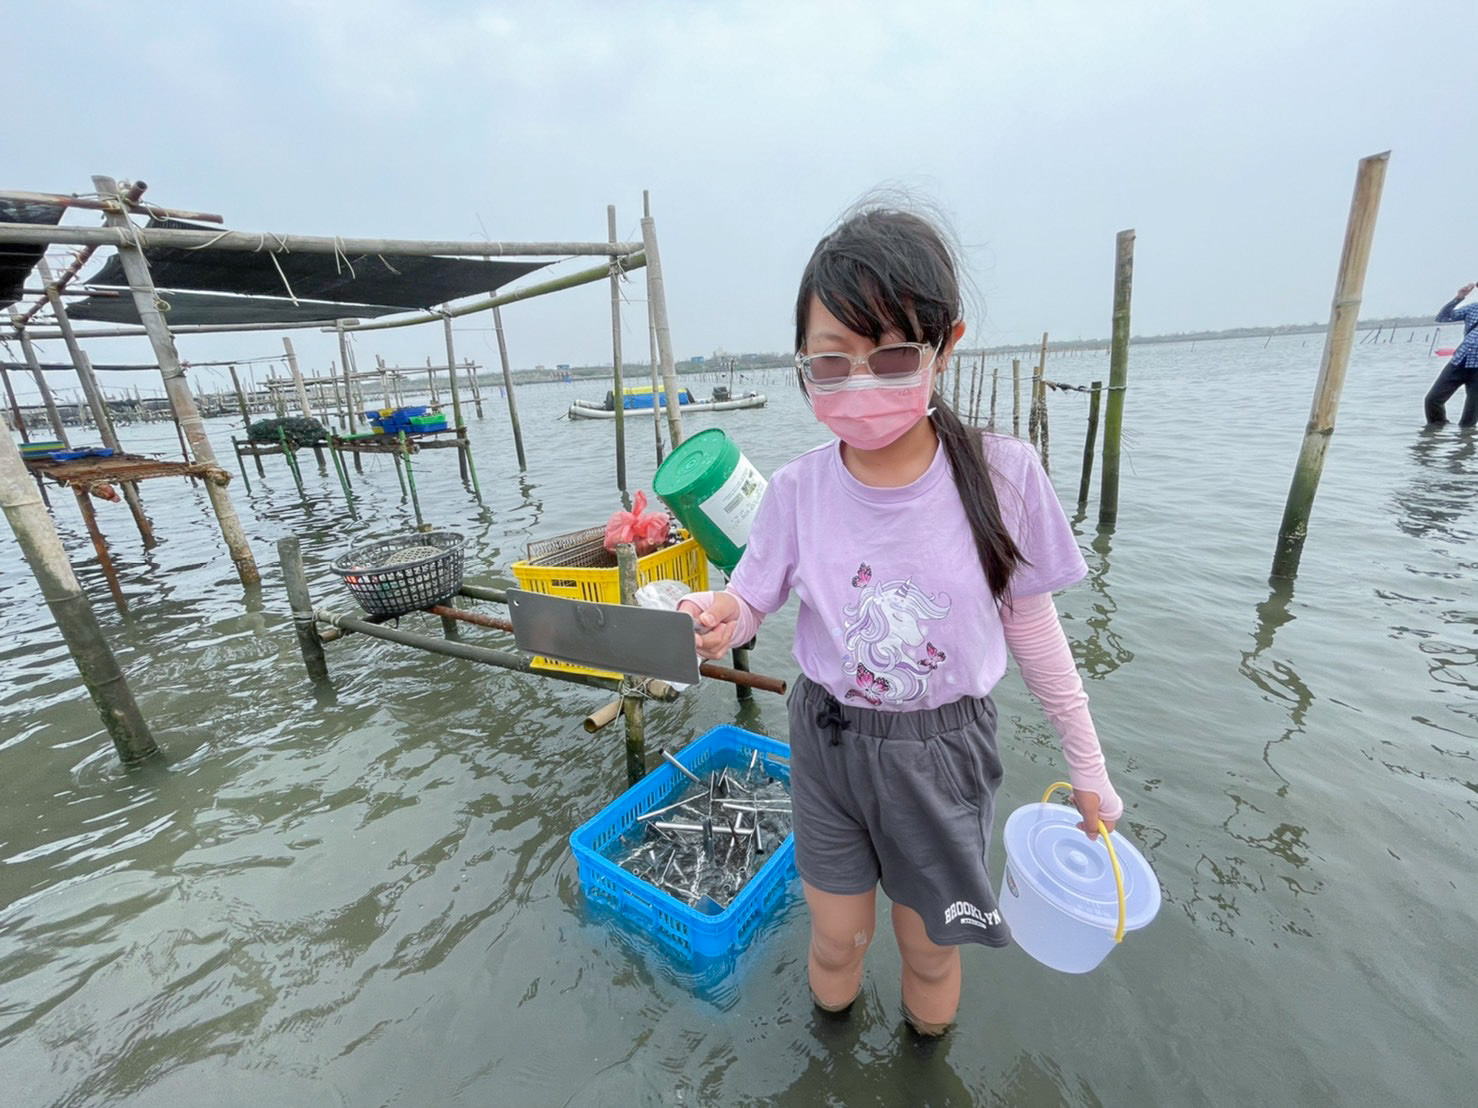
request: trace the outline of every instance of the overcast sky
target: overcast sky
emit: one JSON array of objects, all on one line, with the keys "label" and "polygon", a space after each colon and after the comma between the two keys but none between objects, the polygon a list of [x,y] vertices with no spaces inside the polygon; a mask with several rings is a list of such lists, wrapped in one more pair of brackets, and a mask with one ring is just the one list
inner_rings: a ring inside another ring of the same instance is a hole
[{"label": "overcast sky", "polygon": [[[1478,278],[1478,136],[1471,5],[1435,2],[1103,2],[694,3],[323,0],[131,5],[3,3],[8,134],[0,152],[0,188],[85,193],[95,172],[148,182],[154,202],[219,213],[237,230],[414,238],[605,239],[607,203],[616,204],[621,237],[638,239],[642,189],[652,190],[676,355],[789,350],[796,280],[815,241],[860,194],[899,182],[939,205],[953,220],[977,295],[968,320],[971,345],[1107,335],[1115,232],[1137,229],[1133,329],[1137,334],[1326,320],[1358,158],[1392,150],[1362,315],[1432,314],[1461,284]],[[599,284],[504,311],[513,365],[610,362],[609,289]],[[358,337],[360,365],[382,353],[392,364],[444,357],[439,325]],[[279,333],[181,337],[182,356],[197,360],[280,355]],[[497,365],[488,317],[458,322],[459,355]],[[634,358],[647,352],[643,281],[630,281],[625,343]],[[135,339],[89,343],[94,361],[146,362],[148,344]],[[333,336],[291,331],[312,368],[339,356]],[[66,359],[57,341],[42,356]]]}]

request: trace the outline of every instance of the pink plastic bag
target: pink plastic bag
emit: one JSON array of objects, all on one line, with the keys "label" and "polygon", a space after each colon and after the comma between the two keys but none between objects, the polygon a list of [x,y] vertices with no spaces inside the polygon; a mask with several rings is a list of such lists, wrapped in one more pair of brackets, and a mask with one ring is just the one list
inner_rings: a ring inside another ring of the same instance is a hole
[{"label": "pink plastic bag", "polygon": [[607,523],[603,546],[606,550],[614,552],[618,544],[627,542],[634,543],[638,556],[648,554],[664,545],[669,531],[669,518],[666,512],[657,511],[644,515],[647,501],[644,491],[638,491],[633,500],[632,511],[619,510],[612,515]]}]

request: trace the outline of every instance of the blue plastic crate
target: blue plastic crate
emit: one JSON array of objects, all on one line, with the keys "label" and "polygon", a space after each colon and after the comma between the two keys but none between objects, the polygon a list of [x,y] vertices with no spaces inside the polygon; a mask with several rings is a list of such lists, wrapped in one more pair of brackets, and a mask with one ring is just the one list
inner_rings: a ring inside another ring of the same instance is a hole
[{"label": "blue plastic crate", "polygon": [[[637,816],[684,793],[689,780],[665,762],[570,835],[584,893],[590,902],[609,908],[624,921],[657,937],[665,946],[690,961],[721,956],[744,947],[767,916],[782,902],[791,879],[796,875],[793,835],[788,835],[721,914],[707,915],[626,871],[604,855],[609,844],[637,828]],[[699,774],[726,767],[745,771],[755,751],[759,751],[759,763],[771,776],[789,783],[789,746],[731,725],[717,727],[676,754],[679,762]]]}]

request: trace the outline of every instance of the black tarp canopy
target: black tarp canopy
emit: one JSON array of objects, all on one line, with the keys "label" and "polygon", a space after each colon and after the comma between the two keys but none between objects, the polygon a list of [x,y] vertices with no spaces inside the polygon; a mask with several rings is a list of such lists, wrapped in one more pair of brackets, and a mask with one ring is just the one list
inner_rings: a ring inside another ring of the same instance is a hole
[{"label": "black tarp canopy", "polygon": [[[272,253],[272,236],[265,235],[261,252],[234,250],[148,246],[143,250],[156,288],[328,301],[344,304],[388,306],[393,311],[424,309],[469,295],[491,293],[510,282],[549,263],[542,261],[481,260],[397,254],[364,254]],[[86,284],[119,287],[129,285],[116,254]],[[150,221],[151,227],[220,233],[220,227],[163,219]]]},{"label": "black tarp canopy", "polygon": [[[405,310],[400,307],[299,299],[298,303],[279,297],[234,296],[225,294],[161,290],[158,296],[169,306],[165,314],[166,323],[171,326],[196,324],[227,325],[321,321],[349,318],[373,318]],[[129,289],[105,290],[89,283],[89,291],[110,291],[121,295],[90,297],[67,307],[68,316],[73,320],[138,325],[142,322]]]},{"label": "black tarp canopy", "polygon": [[[0,309],[21,299],[24,281],[45,252],[45,246],[40,244],[0,243]],[[21,223],[39,225],[57,225],[64,211],[63,205],[40,202],[0,199],[0,222]]]}]

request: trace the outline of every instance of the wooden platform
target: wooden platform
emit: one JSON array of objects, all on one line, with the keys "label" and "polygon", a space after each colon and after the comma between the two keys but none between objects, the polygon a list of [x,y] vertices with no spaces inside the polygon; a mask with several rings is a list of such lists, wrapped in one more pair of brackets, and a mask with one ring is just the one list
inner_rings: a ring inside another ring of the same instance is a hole
[{"label": "wooden platform", "polygon": [[414,453],[424,449],[445,448],[463,448],[467,443],[467,428],[463,426],[444,430],[405,432],[405,441],[403,449],[398,433],[379,434],[365,438],[349,438],[331,435],[330,440],[333,449],[347,453],[368,454],[395,454]]},{"label": "wooden platform", "polygon": [[140,481],[160,477],[191,477],[205,479],[221,486],[227,485],[232,478],[228,472],[214,465],[169,461],[135,454],[117,454],[107,457],[92,457],[60,462],[47,457],[24,459],[27,469],[38,476],[49,479],[62,486],[89,492],[96,486]]}]

